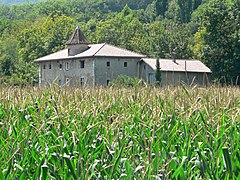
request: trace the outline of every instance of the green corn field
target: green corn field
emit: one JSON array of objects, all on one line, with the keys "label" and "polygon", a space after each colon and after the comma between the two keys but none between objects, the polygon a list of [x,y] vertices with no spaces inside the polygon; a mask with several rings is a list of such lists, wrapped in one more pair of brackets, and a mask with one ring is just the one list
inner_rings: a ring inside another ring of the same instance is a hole
[{"label": "green corn field", "polygon": [[0,179],[116,179],[213,179],[240,179],[240,87],[210,87],[206,88],[181,86],[177,87],[164,87],[160,88],[148,87],[118,88],[111,87],[81,88],[61,88],[53,86],[47,88],[27,87],[23,88],[11,87],[0,87]]}]

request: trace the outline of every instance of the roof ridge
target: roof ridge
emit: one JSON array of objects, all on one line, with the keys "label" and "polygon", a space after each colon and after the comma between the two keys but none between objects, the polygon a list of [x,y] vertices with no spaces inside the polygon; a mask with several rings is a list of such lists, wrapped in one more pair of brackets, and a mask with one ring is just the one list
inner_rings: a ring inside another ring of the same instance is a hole
[{"label": "roof ridge", "polygon": [[92,55],[94,56],[107,44],[105,43],[100,43],[103,45]]},{"label": "roof ridge", "polygon": [[[168,59],[161,59],[159,60],[163,62],[159,64],[162,66],[163,64],[164,69],[161,70],[166,71],[179,71],[184,72],[182,71],[191,72],[203,72],[212,73],[211,69],[209,67],[199,60],[185,60],[183,59],[176,62],[178,62],[180,66],[177,65],[173,63],[174,62]],[[156,58],[142,58],[142,61],[149,65],[150,67],[154,69],[156,65]],[[186,62],[187,62],[189,63],[186,64]],[[185,62],[185,65],[184,63]]]},{"label": "roof ridge", "polygon": [[68,41],[65,43],[68,45],[83,44],[89,44],[88,40],[86,38],[81,30],[79,26],[77,26],[75,30],[72,34],[72,35]]},{"label": "roof ridge", "polygon": [[120,47],[110,44],[105,43],[105,44],[113,47],[118,48],[122,50],[126,51],[137,54],[142,56],[147,57],[147,56],[140,53],[129,50],[124,48]]},{"label": "roof ridge", "polygon": [[[198,61],[203,62],[201,60],[195,59],[176,59],[174,60],[181,61]],[[174,59],[166,58],[159,58],[159,60],[173,61],[172,60]],[[141,59],[148,59],[155,60],[158,58],[144,57]]]}]

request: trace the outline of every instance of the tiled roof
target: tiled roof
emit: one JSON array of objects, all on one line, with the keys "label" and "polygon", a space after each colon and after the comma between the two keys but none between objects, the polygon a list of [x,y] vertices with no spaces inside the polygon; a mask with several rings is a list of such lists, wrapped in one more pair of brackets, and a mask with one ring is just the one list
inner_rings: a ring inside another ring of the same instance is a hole
[{"label": "tiled roof", "polygon": [[112,45],[107,44],[103,43],[105,44],[92,44],[88,45],[89,47],[89,49],[81,53],[71,56],[68,53],[68,49],[65,49],[49,55],[36,59],[35,62],[47,61],[56,60],[72,59],[77,58],[97,57],[123,57],[142,58],[147,56],[135,52],[120,48]]},{"label": "tiled roof", "polygon": [[[171,59],[159,59],[161,71],[171,71],[184,72],[182,71],[191,72],[202,72],[211,73],[211,70],[205,65],[200,61],[198,60],[187,60],[179,59],[175,60],[175,62]],[[156,69],[156,59],[148,58],[143,58],[142,60],[147,64],[154,70]]]},{"label": "tiled roof", "polygon": [[68,45],[83,44],[89,44],[87,39],[85,37],[83,33],[80,29],[81,28],[77,27],[71,37],[67,42],[66,44]]},{"label": "tiled roof", "polygon": [[146,57],[146,56],[129,50],[118,47],[112,45],[106,44],[104,44],[101,49],[100,48],[98,52],[95,52],[97,53],[93,56],[99,56],[103,57],[101,56],[108,57],[137,57],[141,58],[142,57]]}]

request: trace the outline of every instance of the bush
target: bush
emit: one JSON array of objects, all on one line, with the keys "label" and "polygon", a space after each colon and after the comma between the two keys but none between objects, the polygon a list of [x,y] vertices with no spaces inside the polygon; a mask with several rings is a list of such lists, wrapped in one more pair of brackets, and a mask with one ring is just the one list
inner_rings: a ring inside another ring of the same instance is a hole
[{"label": "bush", "polygon": [[110,83],[111,86],[122,87],[133,87],[138,84],[143,85],[143,81],[141,79],[127,76],[126,75],[123,75],[119,76]]}]

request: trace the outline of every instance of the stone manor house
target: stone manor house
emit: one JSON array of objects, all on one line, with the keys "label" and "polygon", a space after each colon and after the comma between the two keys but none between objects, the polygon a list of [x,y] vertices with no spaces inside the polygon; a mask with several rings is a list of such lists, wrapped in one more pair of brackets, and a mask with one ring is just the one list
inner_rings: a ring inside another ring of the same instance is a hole
[{"label": "stone manor house", "polygon": [[[67,42],[67,48],[35,60],[39,65],[39,82],[40,86],[55,83],[61,86],[69,85],[72,86],[85,86],[106,85],[114,79],[121,75],[126,75],[132,77],[138,77],[151,84],[155,82],[156,59],[149,58],[144,55],[121,48],[104,43],[100,44],[90,44],[85,37],[79,27],[77,27],[70,39]],[[160,60],[161,75],[162,81],[161,80],[162,85],[177,85],[182,81],[187,84],[191,84],[193,83],[201,85],[206,85],[208,82],[208,77],[211,73],[211,70],[200,61],[196,60],[161,59]]]}]

